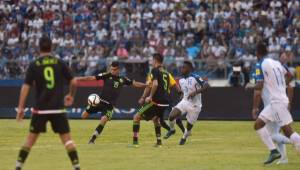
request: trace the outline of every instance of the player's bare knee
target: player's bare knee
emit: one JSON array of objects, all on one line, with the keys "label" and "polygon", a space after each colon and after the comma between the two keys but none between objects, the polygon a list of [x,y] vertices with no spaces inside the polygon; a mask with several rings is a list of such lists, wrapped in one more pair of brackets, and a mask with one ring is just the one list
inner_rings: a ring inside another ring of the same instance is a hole
[{"label": "player's bare knee", "polygon": [[264,121],[258,118],[255,123],[254,125],[254,129],[257,130],[258,130],[264,127],[265,125]]},{"label": "player's bare knee", "polygon": [[67,150],[75,148],[76,146],[73,140],[69,140],[64,143],[65,147]]},{"label": "player's bare knee", "polygon": [[134,115],[134,122],[139,122],[141,119],[141,117],[139,113],[138,113]]},{"label": "player's bare knee", "polygon": [[286,125],[282,127],[281,128],[286,137],[290,138],[290,137],[293,133],[294,132],[290,125]]}]

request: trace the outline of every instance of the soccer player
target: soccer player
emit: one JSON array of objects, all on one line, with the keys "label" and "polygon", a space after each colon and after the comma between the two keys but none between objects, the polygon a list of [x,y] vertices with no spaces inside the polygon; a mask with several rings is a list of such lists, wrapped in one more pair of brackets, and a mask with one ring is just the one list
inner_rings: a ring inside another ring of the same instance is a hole
[{"label": "soccer player", "polygon": [[184,61],[184,63],[181,69],[181,72],[183,76],[179,81],[180,86],[183,91],[183,99],[174,107],[173,108],[169,116],[169,124],[171,129],[168,133],[169,137],[175,133],[174,125],[175,123],[175,119],[185,113],[186,113],[187,123],[185,131],[179,143],[180,145],[184,145],[186,141],[186,140],[191,133],[191,131],[195,122],[196,122],[201,111],[202,104],[201,93],[205,91],[208,87],[209,89],[209,84],[205,81],[199,76],[195,74],[192,74],[193,68],[193,64],[189,61]]},{"label": "soccer player", "polygon": [[[291,141],[285,136],[280,133],[280,126],[275,122],[269,122],[265,125],[268,130],[271,136],[273,141],[277,144],[277,147],[281,155],[281,157],[277,164],[284,164],[288,163],[288,161],[285,144],[291,144]],[[259,107],[262,99],[264,107],[268,106],[270,103],[270,93],[266,87],[265,85],[262,90],[256,90],[254,91],[253,100],[253,104],[252,115],[253,119],[257,120],[257,115],[259,111]],[[287,82],[287,92],[290,103],[291,103],[293,94],[293,90],[290,84],[289,83],[291,82]],[[286,65],[280,60],[286,70],[289,74],[291,74],[288,69]],[[259,63],[256,64],[259,66]]]},{"label": "soccer player", "polygon": [[[133,147],[138,147],[138,139],[140,126],[140,122],[143,118],[148,121],[153,119],[157,141],[155,146],[161,147],[162,143],[161,138],[161,131],[160,118],[163,114],[165,110],[169,107],[169,101],[168,99],[170,86],[170,75],[163,67],[163,57],[160,53],[153,54],[152,65],[153,67],[151,71],[151,85],[150,92],[147,98],[147,91],[144,97],[143,95],[141,100],[145,100],[145,103],[135,115],[133,119]],[[139,102],[142,103],[144,102]]]},{"label": "soccer player", "polygon": [[[31,87],[33,86],[36,91],[36,100],[32,112],[32,116],[30,126],[30,131],[23,146],[20,150],[16,164],[16,170],[21,170],[24,163],[32,147],[38,139],[40,133],[46,132],[46,125],[48,121],[50,121],[53,131],[58,134],[67,151],[74,168],[76,170],[80,169],[79,161],[75,145],[72,139],[71,140],[70,130],[66,114],[65,106],[72,106],[73,100],[76,90],[76,83],[69,69],[65,63],[51,54],[52,41],[46,36],[42,36],[39,41],[40,57],[31,63],[27,71],[24,83],[21,89],[16,119],[20,122],[24,116],[24,109],[27,97]],[[64,86],[64,82],[69,82],[69,92],[65,97],[63,102]]]},{"label": "soccer player", "polygon": [[299,134],[292,129],[291,124],[293,121],[292,117],[288,109],[289,100],[286,93],[286,82],[285,78],[290,79],[291,77],[281,63],[270,58],[266,58],[267,53],[267,49],[265,44],[259,43],[256,48],[256,54],[258,59],[258,63],[256,66],[256,84],[253,86],[247,85],[246,89],[247,88],[254,88],[254,90],[261,90],[265,87],[269,92],[270,104],[264,107],[255,122],[254,128],[259,136],[263,142],[268,148],[270,150],[270,154],[268,158],[263,164],[269,164],[277,159],[281,158],[281,155],[277,149],[274,143],[270,134],[265,125],[271,122],[275,122],[280,126],[284,133],[291,141],[294,145],[297,152],[300,152],[300,138]]},{"label": "soccer player", "polygon": [[[150,73],[147,77],[147,86],[144,90],[144,92],[140,99],[139,98],[139,103],[140,105],[144,105],[145,103],[145,99],[149,94],[151,89],[152,83],[152,76]],[[171,87],[175,87],[181,99],[182,96],[182,92],[179,86],[176,82],[173,76],[169,73],[170,81],[170,83],[169,81]],[[168,131],[170,131],[170,127],[168,125],[165,121],[164,118],[164,114],[161,114],[159,118],[161,126],[162,127]],[[183,124],[181,118],[177,118],[176,121],[176,123],[181,130],[183,134],[185,130],[185,129]],[[164,137],[164,139],[166,139],[170,137],[166,134]],[[168,92],[170,94],[170,88]],[[171,104],[170,100],[169,101]],[[168,108],[169,109],[171,106]],[[169,95],[169,99],[170,97]]]},{"label": "soccer player", "polygon": [[100,112],[102,113],[99,125],[96,128],[94,132],[89,141],[89,144],[94,144],[94,143],[96,139],[102,132],[107,122],[112,119],[114,105],[115,105],[118,97],[124,85],[130,86],[131,84],[132,86],[141,88],[146,87],[146,84],[132,80],[126,77],[120,76],[119,62],[114,61],[110,66],[110,72],[101,73],[95,76],[77,77],[77,81],[86,81],[103,80],[104,84],[102,92],[100,96],[100,102],[98,105],[94,106],[88,105],[86,109],[82,114],[82,118],[84,119],[88,117],[89,115],[95,113]]}]

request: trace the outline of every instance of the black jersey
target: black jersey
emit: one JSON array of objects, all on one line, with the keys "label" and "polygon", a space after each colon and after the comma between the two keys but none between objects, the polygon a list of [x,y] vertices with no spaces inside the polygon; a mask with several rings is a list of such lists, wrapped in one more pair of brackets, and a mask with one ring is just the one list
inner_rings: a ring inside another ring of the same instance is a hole
[{"label": "black jersey", "polygon": [[100,98],[108,102],[113,105],[117,104],[116,103],[116,101],[120,93],[123,86],[126,85],[132,85],[133,81],[126,77],[120,76],[115,76],[110,73],[101,73],[96,76],[95,76],[97,80],[104,80],[104,84],[102,92],[100,96]]},{"label": "black jersey", "polygon": [[170,75],[167,71],[162,68],[153,68],[151,71],[151,75],[152,81],[155,80],[159,81],[158,82],[158,86],[156,91],[152,99],[153,101],[154,102],[158,104],[169,104],[168,95],[169,97],[170,81]]},{"label": "black jersey", "polygon": [[55,57],[51,56],[45,56],[37,59],[30,64],[26,74],[25,81],[24,83],[35,87],[36,91],[34,109],[41,110],[55,110],[64,108],[63,97],[64,99],[64,87],[65,83],[73,79],[73,77],[70,70],[65,63],[59,59]]}]

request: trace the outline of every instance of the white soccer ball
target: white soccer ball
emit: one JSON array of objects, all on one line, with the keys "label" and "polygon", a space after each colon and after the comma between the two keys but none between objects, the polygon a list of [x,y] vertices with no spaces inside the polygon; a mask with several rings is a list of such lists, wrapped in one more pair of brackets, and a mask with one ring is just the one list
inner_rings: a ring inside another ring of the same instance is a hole
[{"label": "white soccer ball", "polygon": [[88,98],[88,104],[92,106],[95,106],[99,104],[100,102],[100,97],[96,94],[90,94]]}]

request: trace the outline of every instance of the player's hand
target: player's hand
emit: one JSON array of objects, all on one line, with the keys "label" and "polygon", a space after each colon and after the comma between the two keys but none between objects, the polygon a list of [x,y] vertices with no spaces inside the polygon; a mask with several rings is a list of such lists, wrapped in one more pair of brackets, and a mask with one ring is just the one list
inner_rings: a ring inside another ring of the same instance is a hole
[{"label": "player's hand", "polygon": [[23,120],[24,116],[24,109],[22,108],[18,108],[17,114],[16,117],[17,122],[21,122]]},{"label": "player's hand", "polygon": [[245,87],[246,90],[253,88],[254,88],[254,85],[251,83],[247,83]]},{"label": "player's hand", "polygon": [[64,105],[67,107],[72,105],[74,100],[74,97],[68,94],[68,95],[65,96],[64,101]]},{"label": "player's hand", "polygon": [[142,105],[145,103],[145,98],[143,97],[141,97],[138,101],[139,104]]},{"label": "player's hand", "polygon": [[190,99],[194,98],[197,94],[197,93],[198,92],[194,91],[189,94],[188,99]]},{"label": "player's hand", "polygon": [[148,97],[145,99],[145,103],[150,103],[152,101],[152,97],[148,96],[150,97]]},{"label": "player's hand", "polygon": [[290,102],[288,105],[288,110],[291,111],[291,108],[292,106]]},{"label": "player's hand", "polygon": [[253,107],[252,111],[251,115],[252,113],[252,117],[255,121],[258,117],[258,115],[257,117],[259,110],[258,108],[254,108]]}]

